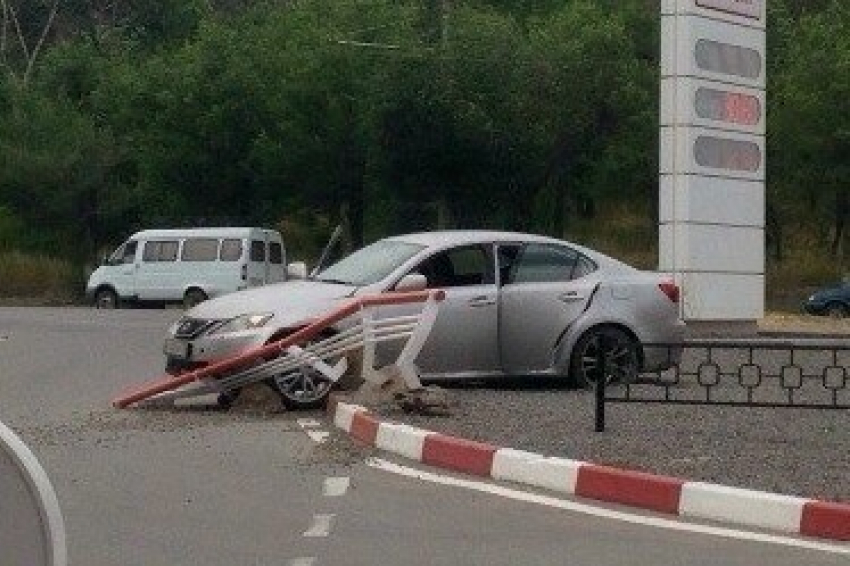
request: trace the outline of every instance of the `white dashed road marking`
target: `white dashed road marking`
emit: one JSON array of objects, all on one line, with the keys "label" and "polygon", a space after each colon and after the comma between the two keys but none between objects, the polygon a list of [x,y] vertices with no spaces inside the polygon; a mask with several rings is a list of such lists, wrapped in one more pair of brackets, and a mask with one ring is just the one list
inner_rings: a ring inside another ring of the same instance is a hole
[{"label": "white dashed road marking", "polygon": [[301,557],[299,558],[290,559],[287,563],[287,566],[313,566],[316,562],[316,557]]},{"label": "white dashed road marking", "polygon": [[335,516],[334,514],[317,514],[313,516],[313,521],[308,530],[304,532],[303,536],[308,538],[327,537],[330,533],[332,523]]},{"label": "white dashed road marking", "polygon": [[346,477],[330,477],[325,479],[324,484],[324,495],[328,497],[339,497],[345,494],[350,485],[350,478]]},{"label": "white dashed road marking", "polygon": [[325,431],[306,430],[306,434],[315,442],[320,444],[325,442],[330,435],[330,433]]},{"label": "white dashed road marking", "polygon": [[321,424],[318,420],[309,418],[301,418],[296,421],[298,424],[313,441],[320,444],[325,442],[330,435],[330,433],[322,430],[314,430],[321,426]]}]

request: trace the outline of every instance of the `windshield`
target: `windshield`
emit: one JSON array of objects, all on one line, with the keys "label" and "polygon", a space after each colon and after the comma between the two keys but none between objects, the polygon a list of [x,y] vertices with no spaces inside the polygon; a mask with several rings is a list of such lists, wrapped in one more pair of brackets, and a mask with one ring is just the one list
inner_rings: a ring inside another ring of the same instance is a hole
[{"label": "windshield", "polygon": [[382,240],[367,246],[346,257],[317,274],[316,280],[362,286],[372,284],[381,280],[425,247],[425,246],[403,242]]},{"label": "windshield", "polygon": [[111,255],[107,258],[106,263],[110,265],[113,265],[122,263],[124,255],[124,251],[126,244],[126,242],[115,249]]}]

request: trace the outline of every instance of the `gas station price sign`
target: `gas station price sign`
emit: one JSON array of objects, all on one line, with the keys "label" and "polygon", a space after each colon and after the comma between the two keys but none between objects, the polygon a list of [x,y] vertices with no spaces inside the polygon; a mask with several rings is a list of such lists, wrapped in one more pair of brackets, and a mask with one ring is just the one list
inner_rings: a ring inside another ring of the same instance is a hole
[{"label": "gas station price sign", "polygon": [[761,121],[762,115],[761,103],[757,97],[748,94],[719,90],[711,88],[701,87],[696,90],[695,95],[694,108],[699,117],[706,119],[746,126],[755,126]]},{"label": "gas station price sign", "polygon": [[702,7],[716,10],[748,18],[757,19],[761,19],[762,11],[762,4],[763,0],[696,0],[696,5]]}]

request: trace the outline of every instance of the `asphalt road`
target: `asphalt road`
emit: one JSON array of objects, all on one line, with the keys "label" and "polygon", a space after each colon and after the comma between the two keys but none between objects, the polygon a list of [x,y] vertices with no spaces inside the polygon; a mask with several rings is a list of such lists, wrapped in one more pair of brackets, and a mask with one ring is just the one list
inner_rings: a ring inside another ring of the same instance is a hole
[{"label": "asphalt road", "polygon": [[324,444],[311,439],[307,430],[332,432],[323,414],[276,414],[227,413],[202,408],[113,410],[108,401],[124,387],[157,375],[162,362],[159,350],[165,327],[179,311],[95,311],[87,309],[0,308],[0,419],[17,432],[39,458],[52,480],[65,516],[71,566],[139,566],[392,565],[538,564],[825,565],[845,564],[849,555],[756,541],[748,541],[627,522],[400,475],[369,465],[375,454],[334,433]]}]

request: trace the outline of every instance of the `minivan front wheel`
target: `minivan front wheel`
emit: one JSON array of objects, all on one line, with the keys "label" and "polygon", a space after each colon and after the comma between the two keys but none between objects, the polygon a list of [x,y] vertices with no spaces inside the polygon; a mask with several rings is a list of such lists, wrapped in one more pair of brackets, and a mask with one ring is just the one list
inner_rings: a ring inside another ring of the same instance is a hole
[{"label": "minivan front wheel", "polygon": [[118,294],[113,289],[106,287],[96,290],[94,298],[94,306],[99,309],[113,309],[118,308],[119,304]]}]

